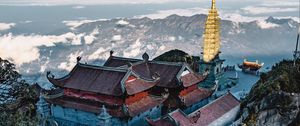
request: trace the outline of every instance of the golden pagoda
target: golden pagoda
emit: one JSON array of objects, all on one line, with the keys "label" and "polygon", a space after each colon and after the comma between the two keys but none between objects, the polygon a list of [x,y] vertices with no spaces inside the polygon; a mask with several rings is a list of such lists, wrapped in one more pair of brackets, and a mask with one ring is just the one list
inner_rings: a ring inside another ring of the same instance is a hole
[{"label": "golden pagoda", "polygon": [[215,58],[219,53],[220,47],[220,20],[218,16],[218,12],[216,8],[216,0],[212,0],[212,6],[209,12],[205,25],[204,38],[203,47],[203,58],[204,62],[209,62]]}]

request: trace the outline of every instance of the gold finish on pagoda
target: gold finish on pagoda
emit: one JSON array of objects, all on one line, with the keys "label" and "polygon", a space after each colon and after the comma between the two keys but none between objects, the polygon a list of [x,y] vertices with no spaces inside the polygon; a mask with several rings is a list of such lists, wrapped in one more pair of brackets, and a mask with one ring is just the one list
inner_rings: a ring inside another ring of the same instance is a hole
[{"label": "gold finish on pagoda", "polygon": [[204,34],[204,38],[203,47],[204,45],[203,52],[203,59],[205,62],[209,62],[215,58],[219,53],[220,47],[220,20],[218,16],[218,12],[216,8],[216,0],[212,0],[212,6],[210,10],[206,21]]}]

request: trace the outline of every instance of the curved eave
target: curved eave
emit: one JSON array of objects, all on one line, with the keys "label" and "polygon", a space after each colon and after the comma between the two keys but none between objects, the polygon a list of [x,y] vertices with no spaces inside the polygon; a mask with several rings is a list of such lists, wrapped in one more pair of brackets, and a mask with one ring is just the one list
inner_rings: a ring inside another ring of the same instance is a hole
[{"label": "curved eave", "polygon": [[56,86],[61,87],[65,86],[64,85],[64,80],[68,79],[70,76],[80,64],[79,62],[78,62],[71,71],[70,73],[60,78],[55,79],[54,77],[50,77],[50,74],[52,73],[47,74],[47,76],[46,76],[50,83],[51,83]]},{"label": "curved eave", "polygon": [[59,87],[63,87],[64,85],[61,80],[60,82],[60,79],[55,79],[47,76],[48,81],[54,85]]},{"label": "curved eave", "polygon": [[[142,92],[154,87],[155,86],[156,86],[159,81],[160,78],[153,79],[151,80],[147,80],[143,78],[142,78],[136,74],[132,71],[131,72],[131,76],[137,77],[135,78],[137,79],[131,82],[125,82],[125,86],[127,94],[130,95],[134,95],[134,94]],[[127,79],[129,77],[128,75]]]}]

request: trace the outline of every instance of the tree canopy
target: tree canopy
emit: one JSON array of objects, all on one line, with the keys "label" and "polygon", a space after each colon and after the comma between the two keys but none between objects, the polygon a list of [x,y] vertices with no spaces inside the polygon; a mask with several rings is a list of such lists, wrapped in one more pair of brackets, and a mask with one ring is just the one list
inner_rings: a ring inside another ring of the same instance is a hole
[{"label": "tree canopy", "polygon": [[34,88],[27,83],[26,82],[26,81],[22,79],[20,74],[17,71],[15,65],[7,60],[0,58],[0,121],[1,119],[0,124],[2,126],[17,126],[21,125],[32,126],[37,125],[36,110],[35,102],[36,103],[38,99],[38,94]]}]

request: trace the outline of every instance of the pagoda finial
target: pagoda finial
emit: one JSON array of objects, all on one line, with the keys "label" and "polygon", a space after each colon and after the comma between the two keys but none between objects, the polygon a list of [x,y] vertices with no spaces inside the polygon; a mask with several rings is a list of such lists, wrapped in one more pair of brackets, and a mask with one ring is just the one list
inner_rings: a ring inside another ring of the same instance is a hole
[{"label": "pagoda finial", "polygon": [[216,9],[216,0],[212,0],[212,4],[211,9]]}]

